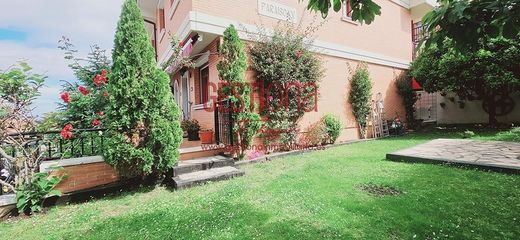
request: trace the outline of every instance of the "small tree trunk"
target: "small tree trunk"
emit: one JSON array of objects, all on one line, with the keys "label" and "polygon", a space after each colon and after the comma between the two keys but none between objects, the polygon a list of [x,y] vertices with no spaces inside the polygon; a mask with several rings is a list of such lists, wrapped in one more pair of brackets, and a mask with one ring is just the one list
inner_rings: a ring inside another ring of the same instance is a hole
[{"label": "small tree trunk", "polygon": [[496,107],[497,107],[495,103],[495,93],[493,90],[490,95],[488,97],[488,117],[489,117],[488,121],[489,125],[494,126],[498,124],[498,122],[496,118]]}]

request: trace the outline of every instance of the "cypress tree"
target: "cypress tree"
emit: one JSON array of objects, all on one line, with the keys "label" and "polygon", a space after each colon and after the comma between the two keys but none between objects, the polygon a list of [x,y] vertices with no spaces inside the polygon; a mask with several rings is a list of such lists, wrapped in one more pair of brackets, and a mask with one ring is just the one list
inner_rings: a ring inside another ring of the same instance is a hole
[{"label": "cypress tree", "polygon": [[182,131],[180,127],[180,112],[173,100],[173,96],[170,90],[168,74],[157,68],[151,41],[145,29],[144,22],[135,0],[126,0],[123,5],[115,36],[114,49],[112,55],[113,64],[109,77],[109,100],[110,110],[107,114],[107,119],[110,123],[109,135],[105,155],[106,161],[114,166],[124,175],[144,175],[152,173],[159,174],[174,166],[179,156],[178,148],[182,140]]},{"label": "cypress tree", "polygon": [[233,115],[234,119],[233,126],[234,139],[235,143],[238,147],[238,158],[244,158],[246,149],[252,144],[253,138],[261,127],[260,117],[259,114],[254,112],[254,106],[251,102],[250,96],[251,92],[250,88],[245,79],[245,75],[247,68],[247,59],[244,44],[240,39],[234,26],[230,25],[224,32],[222,45],[219,50],[221,59],[217,66],[220,78],[226,81],[226,87],[223,88],[223,94],[227,96],[231,101],[233,108]]}]

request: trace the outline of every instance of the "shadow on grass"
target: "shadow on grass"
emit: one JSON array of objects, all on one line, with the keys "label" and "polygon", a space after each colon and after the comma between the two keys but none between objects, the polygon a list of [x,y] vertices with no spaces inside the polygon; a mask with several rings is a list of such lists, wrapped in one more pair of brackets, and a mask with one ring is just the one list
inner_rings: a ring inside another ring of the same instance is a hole
[{"label": "shadow on grass", "polygon": [[244,203],[233,203],[225,201],[207,201],[199,204],[200,208],[154,209],[141,214],[132,213],[120,216],[113,217],[94,224],[87,232],[78,234],[94,239],[100,238],[107,239],[184,239],[200,239],[204,238],[221,239],[251,239],[255,238],[268,239],[316,239],[320,238],[333,239],[349,238],[339,229],[328,227],[318,227],[312,224],[312,218],[307,222],[294,219],[278,219],[274,216],[266,212]]}]

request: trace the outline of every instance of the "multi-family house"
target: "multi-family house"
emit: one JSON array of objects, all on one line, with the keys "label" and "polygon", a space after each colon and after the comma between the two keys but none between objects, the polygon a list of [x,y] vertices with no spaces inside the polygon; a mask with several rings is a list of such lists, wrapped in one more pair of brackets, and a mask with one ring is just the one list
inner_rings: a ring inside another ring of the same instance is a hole
[{"label": "multi-family house", "polygon": [[[215,113],[207,110],[213,103],[218,91],[211,88],[220,80],[216,66],[219,60],[218,49],[223,32],[230,24],[234,24],[244,40],[251,41],[250,34],[258,30],[258,26],[271,29],[284,22],[306,26],[316,20],[323,23],[316,32],[312,48],[323,59],[324,75],[320,82],[320,94],[317,111],[306,113],[300,123],[302,129],[318,120],[326,113],[331,113],[340,117],[343,123],[343,129],[339,140],[360,139],[358,127],[347,99],[349,90],[350,68],[354,68],[360,62],[367,63],[373,85],[374,100],[377,95],[384,103],[385,118],[390,119],[398,116],[404,118],[405,112],[395,88],[394,79],[403,71],[408,69],[414,55],[414,33],[422,17],[435,6],[436,0],[375,0],[381,7],[381,15],[376,17],[374,23],[362,25],[350,19],[351,12],[346,5],[340,12],[331,12],[323,21],[320,14],[309,12],[306,8],[307,1],[289,0],[137,0],[153,44],[156,50],[157,63],[161,65],[170,59],[173,53],[170,44],[171,36],[175,35],[182,42],[183,54],[193,57],[195,65],[194,69],[177,69],[171,73],[171,86],[177,103],[182,110],[184,119],[197,119],[203,127],[218,130]],[[255,81],[254,69],[249,67],[246,76],[249,81]]]}]

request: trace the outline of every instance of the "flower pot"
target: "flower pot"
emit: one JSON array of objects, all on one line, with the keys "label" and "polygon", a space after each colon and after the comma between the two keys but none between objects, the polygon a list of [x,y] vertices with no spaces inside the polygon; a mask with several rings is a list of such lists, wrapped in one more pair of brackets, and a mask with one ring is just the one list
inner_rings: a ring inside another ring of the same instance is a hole
[{"label": "flower pot", "polygon": [[202,144],[212,144],[213,142],[213,131],[200,131],[199,134],[200,139]]},{"label": "flower pot", "polygon": [[187,131],[188,135],[188,141],[196,141],[200,140],[199,137],[198,131]]}]

